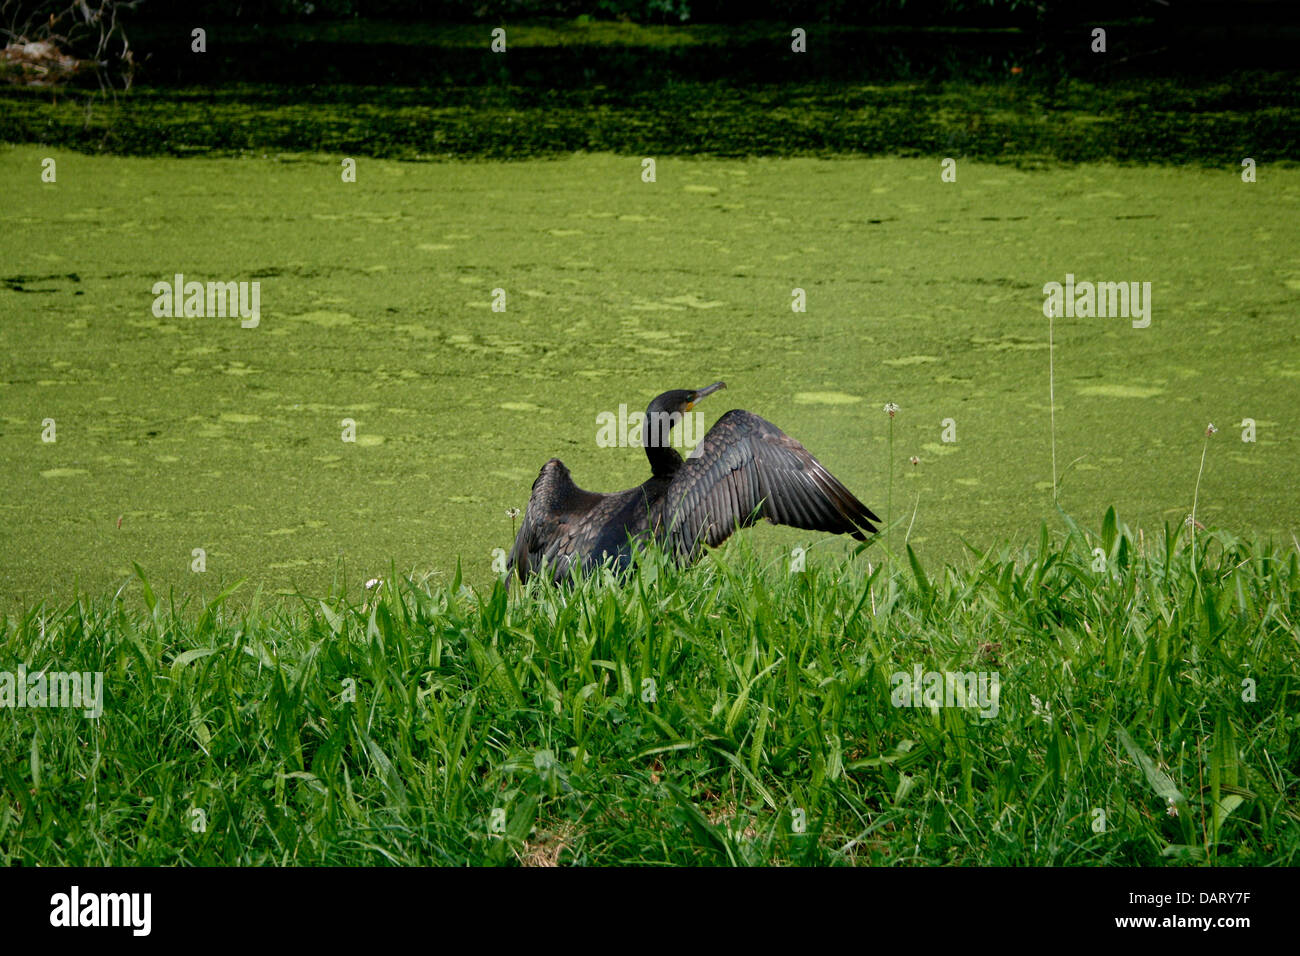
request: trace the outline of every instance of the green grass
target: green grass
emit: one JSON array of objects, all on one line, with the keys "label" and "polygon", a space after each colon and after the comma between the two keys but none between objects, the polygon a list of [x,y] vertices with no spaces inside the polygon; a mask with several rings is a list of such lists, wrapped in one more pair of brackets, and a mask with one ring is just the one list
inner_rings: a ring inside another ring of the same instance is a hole
[{"label": "green grass", "polygon": [[[1035,546],[976,554],[945,568],[924,569],[914,553],[881,564],[875,548],[841,561],[813,555],[801,574],[734,547],[682,573],[651,556],[625,584],[593,579],[573,589],[437,586],[391,576],[366,598],[260,602],[234,613],[218,598],[203,606],[160,600],[144,579],[110,599],[84,599],[0,620],[2,666],[104,672],[104,714],[97,722],[65,710],[12,710],[0,722],[0,864],[506,864],[559,858],[560,864],[976,864],[1025,865],[1296,864],[1300,856],[1297,809],[1300,571],[1297,555],[1209,531],[1192,559],[1182,529],[1151,537],[1120,526],[1109,511],[1099,533],[1043,534]],[[1002,694],[994,717],[971,709],[890,706],[890,676],[914,669],[998,672]]]}]

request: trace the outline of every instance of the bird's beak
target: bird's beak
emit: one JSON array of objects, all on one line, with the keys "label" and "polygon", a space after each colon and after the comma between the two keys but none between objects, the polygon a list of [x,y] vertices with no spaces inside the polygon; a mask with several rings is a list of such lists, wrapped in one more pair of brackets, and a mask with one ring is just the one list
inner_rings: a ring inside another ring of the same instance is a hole
[{"label": "bird's beak", "polygon": [[687,405],[686,410],[690,410],[697,403],[702,399],[715,392],[726,387],[725,382],[718,381],[712,384],[695,392],[692,399]]}]

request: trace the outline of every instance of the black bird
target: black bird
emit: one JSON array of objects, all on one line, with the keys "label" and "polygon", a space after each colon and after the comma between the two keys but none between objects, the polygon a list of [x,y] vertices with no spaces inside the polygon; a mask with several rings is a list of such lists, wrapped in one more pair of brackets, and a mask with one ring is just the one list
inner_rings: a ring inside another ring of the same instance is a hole
[{"label": "black bird", "polygon": [[639,487],[608,495],[577,488],[564,464],[553,457],[542,468],[533,486],[526,512],[507,564],[523,580],[545,568],[557,582],[567,578],[575,564],[588,573],[610,557],[619,570],[631,566],[635,543],[651,536],[681,564],[693,562],[705,547],[718,547],[738,527],[748,527],[764,517],[772,523],[864,538],[863,532],[876,532],[879,519],[801,445],[769,421],[744,410],[731,410],[719,418],[686,460],[668,444],[672,427],[703,398],[726,386],[721,381],[699,390],[671,390],[656,397],[648,406],[642,439],[653,475]]}]

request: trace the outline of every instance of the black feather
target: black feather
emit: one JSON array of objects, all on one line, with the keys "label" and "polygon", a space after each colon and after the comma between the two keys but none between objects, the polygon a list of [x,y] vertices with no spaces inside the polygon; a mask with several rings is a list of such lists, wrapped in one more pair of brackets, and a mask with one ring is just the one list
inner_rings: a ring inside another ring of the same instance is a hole
[{"label": "black feather", "polygon": [[[739,527],[747,527],[762,519],[807,530],[849,535],[865,541],[864,532],[875,533],[880,519],[814,458],[804,446],[761,417],[740,409],[727,412],[715,423],[689,458],[684,459],[672,448],[652,444],[647,426],[646,449],[653,476],[639,487],[608,495],[585,491],[574,484],[567,469],[557,458],[546,462],[538,477],[507,565],[523,580],[545,568],[557,580],[567,577],[574,564],[588,572],[609,558],[621,569],[631,565],[636,542],[652,537],[684,563],[696,559],[704,547],[717,547]],[[654,413],[686,412],[700,396],[722,385],[699,391],[679,390],[658,395],[647,411],[647,423]]]}]

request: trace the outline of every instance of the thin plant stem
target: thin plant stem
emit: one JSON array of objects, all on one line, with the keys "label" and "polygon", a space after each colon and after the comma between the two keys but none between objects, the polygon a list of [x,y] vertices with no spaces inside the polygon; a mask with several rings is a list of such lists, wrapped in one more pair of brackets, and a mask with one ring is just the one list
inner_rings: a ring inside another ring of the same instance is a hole
[{"label": "thin plant stem", "polygon": [[[876,603],[873,588],[869,582],[868,587],[871,603],[872,614],[874,618],[876,614]],[[868,581],[870,581],[873,570],[870,560],[867,561],[867,573]]]},{"label": "thin plant stem", "polygon": [[915,519],[919,504],[920,490],[919,488],[916,499],[912,516],[905,537],[904,544],[906,548]]},{"label": "thin plant stem", "polygon": [[1051,436],[1052,480],[1053,502],[1057,501],[1058,488],[1057,473],[1057,462],[1055,442],[1055,420],[1054,413],[1055,409],[1054,394],[1054,321],[1055,307],[1051,306],[1049,310],[1049,407]]},{"label": "thin plant stem", "polygon": [[1203,449],[1194,494],[1194,498],[1190,525],[1192,569],[1199,584],[1199,575],[1196,571],[1195,546],[1196,526],[1196,514],[1199,495],[1199,487],[1204,468],[1206,453],[1208,449],[1209,433],[1207,432],[1203,445]]},{"label": "thin plant stem", "polygon": [[894,424],[893,415],[890,415],[889,422],[888,445],[888,463],[889,469],[887,499],[886,531],[887,535],[887,552],[891,552],[892,538],[892,496],[894,465],[893,452],[893,436]]}]

